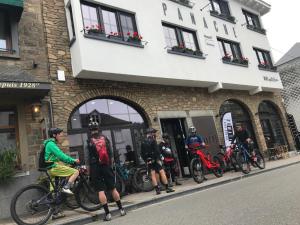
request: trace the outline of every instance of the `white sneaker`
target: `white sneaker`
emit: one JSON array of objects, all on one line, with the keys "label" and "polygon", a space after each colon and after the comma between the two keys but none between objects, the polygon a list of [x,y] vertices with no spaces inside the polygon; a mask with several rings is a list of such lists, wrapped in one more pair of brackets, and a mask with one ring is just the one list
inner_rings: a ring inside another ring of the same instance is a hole
[{"label": "white sneaker", "polygon": [[121,216],[125,216],[126,215],[126,211],[123,209],[121,209],[120,212]]},{"label": "white sneaker", "polygon": [[73,195],[73,192],[68,188],[62,188],[62,192],[70,195]]},{"label": "white sneaker", "polygon": [[110,221],[112,218],[111,213],[109,213],[105,215],[104,221]]}]

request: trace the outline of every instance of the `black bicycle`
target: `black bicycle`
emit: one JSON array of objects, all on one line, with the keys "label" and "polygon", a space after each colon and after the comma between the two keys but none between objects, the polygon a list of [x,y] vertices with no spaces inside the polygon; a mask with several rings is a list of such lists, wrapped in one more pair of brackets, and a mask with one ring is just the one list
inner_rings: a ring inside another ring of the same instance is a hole
[{"label": "black bicycle", "polygon": [[[52,180],[47,170],[48,169],[39,169],[39,171],[45,172],[53,189],[51,192],[48,188],[43,185],[37,184],[32,184],[24,187],[16,193],[12,199],[10,209],[11,215],[13,219],[17,224],[22,225],[41,225],[46,223],[52,215],[56,213],[60,207],[66,200],[66,195],[61,191],[66,182],[66,178],[56,177]],[[85,166],[79,166],[75,168],[78,169],[80,173],[75,183],[74,191],[75,199],[79,206],[86,210],[90,211],[94,211],[100,209],[101,207],[98,197],[97,192],[94,191],[87,175],[87,171]]]}]

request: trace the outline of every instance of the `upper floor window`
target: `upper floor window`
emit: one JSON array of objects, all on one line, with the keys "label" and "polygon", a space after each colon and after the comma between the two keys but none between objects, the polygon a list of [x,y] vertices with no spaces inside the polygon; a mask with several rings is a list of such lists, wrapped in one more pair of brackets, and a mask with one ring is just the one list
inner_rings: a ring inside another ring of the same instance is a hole
[{"label": "upper floor window", "polygon": [[258,66],[260,69],[275,70],[276,70],[276,67],[274,67],[272,61],[271,56],[269,51],[264,50],[256,48],[253,48],[256,54],[258,62]]},{"label": "upper floor window", "polygon": [[73,16],[72,8],[71,4],[67,7],[68,9],[67,16],[70,22],[68,25],[69,33],[70,42],[70,46],[72,45],[75,40],[75,30]]},{"label": "upper floor window", "polygon": [[8,53],[12,51],[12,39],[11,34],[10,19],[9,14],[0,8],[0,52],[3,53],[8,52]]},{"label": "upper floor window", "polygon": [[172,52],[181,53],[189,55],[193,55],[197,56],[202,57],[203,53],[200,51],[195,31],[193,31],[183,28],[167,24],[163,24],[163,28],[167,49]]},{"label": "upper floor window", "polygon": [[240,44],[235,42],[219,38],[218,39],[218,43],[222,57],[222,61],[225,63],[235,64],[248,65],[248,59],[244,57],[243,56],[240,48]]},{"label": "upper floor window", "polygon": [[125,12],[115,9],[89,3],[82,3],[81,5],[84,28],[86,34],[95,35],[106,38],[120,41],[140,43],[142,38],[138,33],[135,19],[135,15],[131,13]]},{"label": "upper floor window", "polygon": [[1,7],[0,5],[0,56],[8,57],[12,57],[16,56],[18,57],[19,50],[18,41],[18,18],[14,13],[13,15],[9,9],[10,8]]},{"label": "upper floor window", "polygon": [[224,19],[230,22],[235,22],[235,18],[232,16],[231,15],[229,8],[228,2],[224,0],[210,0],[211,9],[211,15],[219,18]]},{"label": "upper floor window", "polygon": [[247,25],[247,28],[258,32],[264,34],[265,34],[265,30],[261,27],[260,21],[258,15],[256,15],[245,10],[243,10],[243,13],[245,17]]}]

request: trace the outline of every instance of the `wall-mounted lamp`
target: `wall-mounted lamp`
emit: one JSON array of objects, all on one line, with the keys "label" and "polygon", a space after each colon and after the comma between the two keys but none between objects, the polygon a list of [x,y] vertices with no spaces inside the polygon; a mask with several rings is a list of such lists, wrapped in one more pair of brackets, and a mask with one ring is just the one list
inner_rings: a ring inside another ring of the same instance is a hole
[{"label": "wall-mounted lamp", "polygon": [[38,118],[36,117],[40,116],[41,110],[41,106],[42,106],[40,102],[36,102],[32,104],[32,115],[33,119]]}]

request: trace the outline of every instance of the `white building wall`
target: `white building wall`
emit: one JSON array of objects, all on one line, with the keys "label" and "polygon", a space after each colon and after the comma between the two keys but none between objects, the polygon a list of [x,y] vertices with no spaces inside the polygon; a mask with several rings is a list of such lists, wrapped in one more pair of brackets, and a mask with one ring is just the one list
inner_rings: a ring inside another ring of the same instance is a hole
[{"label": "white building wall", "polygon": [[[274,91],[282,88],[279,73],[259,70],[256,56],[253,47],[257,47],[266,50],[270,50],[270,46],[266,36],[247,29],[245,19],[241,8],[258,13],[236,1],[228,1],[231,13],[236,19],[236,25],[210,15],[210,6],[200,11],[209,1],[205,0],[196,0],[193,8],[191,9],[168,0],[128,0],[124,1],[114,0],[96,0],[92,2],[118,8],[132,12],[136,14],[136,21],[139,33],[143,36],[143,40],[148,42],[144,48],[140,48],[86,38],[83,34],[83,24],[79,0],[70,0],[72,7],[75,26],[76,40],[71,49],[73,73],[74,77],[81,78],[105,79],[135,82],[190,86],[211,87],[217,84],[221,87],[228,89],[250,90],[253,94],[257,90]],[[200,48],[205,53],[206,59],[201,59],[171,54],[167,53],[165,40],[163,32],[162,21],[197,31],[197,37]],[[250,59],[248,68],[224,64],[221,59],[221,55],[217,41],[217,37],[225,38],[240,43],[241,50],[244,56]],[[190,13],[193,13],[196,21],[196,26],[192,22]],[[208,28],[204,28],[203,17],[207,21]],[[163,2],[167,7],[166,15],[164,15]],[[178,18],[178,10],[180,10],[183,20]],[[225,34],[224,25],[227,27],[229,35]],[[214,20],[217,24],[218,32],[215,31]],[[236,32],[234,36],[233,27]]]}]

